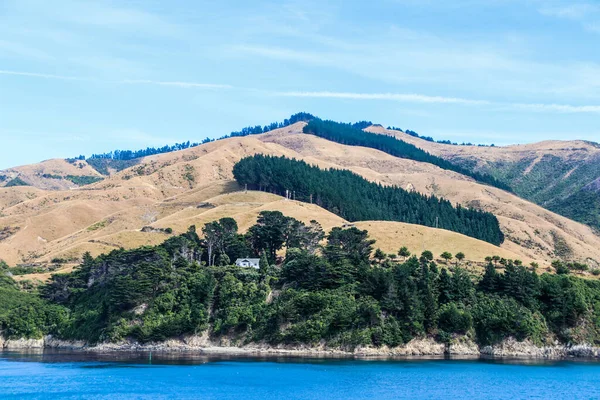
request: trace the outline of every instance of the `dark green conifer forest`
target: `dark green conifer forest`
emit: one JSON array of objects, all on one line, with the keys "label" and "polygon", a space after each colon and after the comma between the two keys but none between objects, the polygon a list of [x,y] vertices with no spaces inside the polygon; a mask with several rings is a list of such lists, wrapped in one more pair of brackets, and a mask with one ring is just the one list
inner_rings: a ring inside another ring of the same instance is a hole
[{"label": "dark green conifer forest", "polygon": [[509,185],[487,174],[482,174],[463,167],[441,158],[430,154],[419,148],[411,144],[390,136],[371,133],[362,130],[364,125],[348,124],[314,118],[303,128],[304,133],[315,135],[331,141],[346,145],[369,147],[379,150],[394,156],[432,164],[444,169],[449,170],[471,177],[479,182],[505,190],[512,191]]},{"label": "dark green conifer forest", "polygon": [[428,197],[415,192],[409,192],[397,187],[384,186],[370,182],[350,171],[333,169],[323,170],[301,161],[278,157],[257,155],[240,160],[234,167],[233,174],[239,184],[254,190],[264,190],[283,195],[288,191],[290,198],[306,202],[311,201],[349,221],[383,220],[403,222],[441,228],[457,232],[498,245],[504,240],[497,218],[491,213],[464,208],[459,205],[455,207],[448,201],[434,196]]}]

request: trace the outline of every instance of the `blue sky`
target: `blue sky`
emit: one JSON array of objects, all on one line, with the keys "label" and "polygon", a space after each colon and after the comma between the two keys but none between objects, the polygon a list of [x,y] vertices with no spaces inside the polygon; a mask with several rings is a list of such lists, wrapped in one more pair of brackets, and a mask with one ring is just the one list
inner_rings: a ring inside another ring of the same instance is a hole
[{"label": "blue sky", "polygon": [[555,139],[586,139],[600,141],[600,1],[473,0],[293,1],[93,0],[0,0],[0,169],[55,157],[67,157],[116,149],[131,149],[220,136],[245,126],[279,121],[295,112],[306,111],[325,118],[346,121],[368,120],[409,129],[441,139],[503,144]]}]

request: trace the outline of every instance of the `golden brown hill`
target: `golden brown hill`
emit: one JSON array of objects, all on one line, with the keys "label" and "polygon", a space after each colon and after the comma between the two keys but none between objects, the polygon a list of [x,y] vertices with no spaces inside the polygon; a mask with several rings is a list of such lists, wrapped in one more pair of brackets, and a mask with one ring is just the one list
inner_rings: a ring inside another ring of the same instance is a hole
[{"label": "golden brown hill", "polygon": [[406,244],[415,252],[421,252],[424,245],[436,253],[447,250],[453,252],[464,251],[471,260],[480,261],[486,255],[497,254],[504,257],[538,261],[547,264],[557,256],[556,251],[568,251],[567,257],[593,263],[600,259],[600,239],[587,227],[564,218],[509,193],[477,183],[468,177],[427,164],[394,157],[373,149],[346,146],[301,133],[303,122],[261,135],[231,138],[172,153],[167,153],[144,158],[136,165],[113,175],[98,183],[73,190],[49,191],[30,187],[0,188],[0,229],[9,228],[12,233],[0,241],[0,257],[12,265],[20,263],[47,262],[57,258],[76,261],[85,250],[97,254],[121,247],[129,248],[163,241],[168,236],[160,231],[140,232],[144,226],[173,229],[177,234],[193,224],[200,226],[205,222],[225,216],[235,216],[243,230],[252,224],[258,212],[263,209],[278,210],[300,219],[316,219],[326,228],[343,224],[340,218],[315,206],[286,201],[266,193],[239,193],[240,188],[232,180],[232,167],[242,157],[258,153],[295,157],[320,166],[350,169],[370,180],[414,189],[420,192],[445,197],[454,202],[491,211],[498,215],[507,240],[501,249],[454,233],[398,223],[362,222],[357,226],[368,228],[384,250],[390,252]]},{"label": "golden brown hill", "polygon": [[0,187],[5,186],[10,183],[13,179],[18,178],[27,184],[41,189],[54,190],[67,190],[80,186],[67,178],[74,177],[87,177],[101,179],[102,175],[83,160],[50,159],[37,164],[27,165],[8,169],[0,171]]},{"label": "golden brown hill", "polygon": [[418,147],[432,154],[448,159],[467,158],[480,163],[500,161],[508,162],[521,160],[525,158],[540,158],[546,155],[551,155],[566,159],[585,159],[600,153],[600,146],[591,142],[579,140],[565,141],[544,141],[535,143],[504,146],[453,145],[428,141],[412,136],[400,131],[387,129],[379,125],[374,125],[364,130],[371,132],[392,136]]},{"label": "golden brown hill", "polygon": [[[148,217],[136,212],[117,213],[72,235],[53,241],[46,248],[50,251],[38,260],[47,261],[57,258],[69,260],[64,267],[54,272],[68,272],[83,253],[88,251],[95,256],[121,247],[130,248],[158,244],[170,237],[162,230],[169,227],[176,233],[185,232],[190,225],[201,226],[206,223],[226,216],[235,218],[242,233],[254,224],[260,211],[267,210],[276,210],[307,223],[313,220],[318,220],[326,231],[336,226],[349,226],[348,222],[316,205],[289,200],[273,194],[253,191],[236,191],[206,199],[203,195],[195,196],[194,201],[187,200],[184,208],[181,203],[176,208],[172,202],[154,204],[142,211],[160,219],[149,225],[152,229],[131,229],[129,225]],[[486,256],[493,254],[509,259],[522,259],[526,262],[532,261],[521,255],[457,233],[444,230],[397,222],[363,221],[351,225],[361,229],[367,229],[372,237],[377,241],[376,246],[388,253],[396,253],[401,246],[407,246],[413,254],[419,254],[425,249],[430,249],[436,256],[447,250],[463,251],[467,255],[465,263],[476,269],[481,266]],[[50,273],[23,275],[17,279],[31,279],[44,280],[50,277]],[[223,190],[238,189],[232,181],[225,185],[217,185]],[[177,208],[176,212],[165,212],[169,207],[172,211]],[[164,212],[166,216],[158,218]]]},{"label": "golden brown hill", "polygon": [[510,185],[519,196],[566,217],[586,224],[600,232],[600,144],[582,140],[562,141],[546,141],[537,143],[506,146],[472,146],[441,144],[417,138],[399,131],[385,129],[380,126],[370,126],[366,131],[392,136],[412,144],[430,153],[485,174],[489,174]]}]

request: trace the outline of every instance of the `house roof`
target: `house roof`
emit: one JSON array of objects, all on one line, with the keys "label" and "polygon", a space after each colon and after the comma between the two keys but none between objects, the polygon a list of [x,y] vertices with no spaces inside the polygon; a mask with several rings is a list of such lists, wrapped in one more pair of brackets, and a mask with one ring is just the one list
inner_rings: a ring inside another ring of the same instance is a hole
[{"label": "house roof", "polygon": [[243,261],[254,262],[260,262],[260,259],[258,258],[238,258],[235,263]]}]

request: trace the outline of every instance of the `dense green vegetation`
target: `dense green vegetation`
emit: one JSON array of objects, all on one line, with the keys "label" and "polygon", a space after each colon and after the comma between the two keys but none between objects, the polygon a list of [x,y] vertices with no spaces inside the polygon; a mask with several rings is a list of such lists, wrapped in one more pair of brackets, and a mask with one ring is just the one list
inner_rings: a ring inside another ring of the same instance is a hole
[{"label": "dense green vegetation", "polygon": [[182,150],[192,147],[198,146],[201,143],[192,143],[188,142],[177,143],[173,145],[167,145],[158,148],[150,147],[143,149],[134,151],[130,150],[116,150],[106,153],[98,154],[94,154],[89,158],[94,159],[106,159],[126,161],[148,156]]},{"label": "dense green vegetation", "polygon": [[[600,283],[566,275],[537,275],[516,262],[505,261],[503,273],[498,272],[491,261],[482,277],[474,276],[458,266],[437,265],[428,250],[419,257],[411,256],[401,247],[402,261],[379,251],[373,254],[373,243],[365,230],[334,228],[322,243],[323,232],[317,224],[308,225],[277,212],[264,211],[252,229],[242,236],[230,219],[226,218],[203,230],[216,232],[213,239],[199,239],[193,226],[186,234],[168,239],[162,245],[131,250],[117,250],[94,259],[88,255],[73,273],[54,275],[51,281],[40,289],[41,295],[19,292],[10,277],[0,274],[0,329],[8,337],[38,337],[48,332],[67,339],[83,339],[92,343],[130,338],[142,342],[155,341],[186,334],[199,334],[207,330],[215,338],[225,336],[234,343],[263,342],[271,344],[302,344],[315,345],[324,341],[329,346],[350,349],[356,346],[399,346],[416,337],[433,336],[444,342],[451,342],[458,335],[467,335],[481,344],[494,344],[506,338],[529,339],[538,344],[553,343],[557,339],[565,343],[600,343]],[[262,256],[260,270],[231,266],[228,253],[235,257],[240,252]],[[210,267],[206,262],[210,240],[218,262]],[[285,256],[268,262],[274,248],[277,256],[285,248]]]},{"label": "dense green vegetation", "polygon": [[121,171],[128,168],[138,164],[140,160],[138,159],[126,160],[122,160],[106,158],[90,158],[86,160],[89,165],[97,171],[103,175],[107,176],[110,174],[110,170]]},{"label": "dense green vegetation", "polygon": [[79,186],[83,186],[95,183],[104,179],[102,177],[94,176],[85,176],[87,175],[79,176],[71,175],[63,176],[51,174],[42,174],[42,177],[48,179],[55,179],[60,180],[65,179],[70,181]]},{"label": "dense green vegetation", "polygon": [[315,118],[312,114],[304,112],[300,112],[293,115],[288,119],[286,119],[282,122],[274,122],[264,126],[256,125],[258,126],[250,126],[246,127],[239,131],[235,131],[230,133],[230,135],[222,137],[221,139],[232,137],[246,136],[256,134],[260,134],[268,132],[272,130],[281,128],[286,127],[295,123],[302,121],[307,122]]},{"label": "dense green vegetation", "polygon": [[[48,332],[66,339],[82,339],[92,343],[130,338],[141,342],[156,341],[185,334],[199,334],[207,330],[215,338],[225,336],[234,343],[263,342],[271,344],[302,344],[315,345],[324,341],[328,346],[350,349],[359,346],[399,346],[416,337],[429,335],[448,343],[458,335],[467,335],[481,344],[494,344],[506,338],[529,339],[538,344],[552,343],[557,339],[565,343],[600,343],[600,283],[566,275],[537,275],[516,262],[505,261],[504,272],[500,274],[490,261],[482,278],[474,276],[458,266],[437,265],[428,250],[419,257],[411,256],[401,247],[402,262],[379,251],[373,254],[373,243],[365,230],[334,228],[321,243],[324,233],[316,223],[308,225],[277,212],[263,211],[256,225],[242,236],[231,219],[226,218],[202,229],[215,235],[201,240],[192,226],[186,234],[170,238],[161,245],[130,250],[117,250],[94,259],[86,254],[80,267],[70,274],[56,274],[49,283],[40,289],[41,296],[19,291],[10,277],[0,273],[0,328],[7,337],[39,337]],[[260,270],[230,266],[229,254],[234,257],[242,253],[262,256]],[[208,266],[206,261],[209,245],[219,261]],[[286,256],[277,258],[283,248]]]},{"label": "dense green vegetation", "polygon": [[573,193],[567,197],[552,203],[548,208],[553,211],[577,221],[588,225],[600,232],[600,192],[596,190],[591,190],[584,188]]},{"label": "dense green vegetation", "polygon": [[370,182],[348,170],[323,170],[300,161],[279,157],[257,155],[243,159],[233,167],[234,178],[242,185],[247,185],[250,189],[270,191],[282,195],[289,191],[291,198],[306,202],[311,201],[349,221],[380,220],[391,220],[442,228],[454,231],[498,245],[502,243],[504,238],[497,219],[493,214],[459,206],[454,207],[449,201],[433,196],[429,197],[415,192],[409,192],[397,187],[384,186]]},{"label": "dense green vegetation", "polygon": [[[152,155],[165,153],[182,150],[217,140],[265,133],[272,130],[285,127],[300,121],[308,121],[314,118],[310,113],[300,112],[281,122],[274,122],[264,126],[259,125],[246,127],[238,131],[234,131],[229,134],[216,139],[207,138],[199,142],[189,142],[177,143],[173,145],[168,145],[158,148],[149,147],[145,149],[137,150],[115,150],[107,153],[95,154],[88,158],[82,155],[74,158],[67,159],[67,161],[73,163],[79,160],[86,160],[89,165],[103,175],[109,175],[110,169],[120,171],[138,164],[140,158]],[[83,185],[83,183],[73,182],[79,185]]]},{"label": "dense green vegetation", "polygon": [[27,186],[31,186],[30,185],[19,177],[17,177],[11,180],[6,183],[5,187]]},{"label": "dense green vegetation", "polygon": [[502,182],[511,182],[511,186],[516,194],[545,208],[579,222],[584,223],[600,231],[600,194],[597,183],[600,176],[600,157],[592,157],[582,161],[578,156],[569,161],[551,154],[546,154],[539,160],[535,155],[518,161],[500,161],[478,164],[470,158],[454,158],[455,162],[466,168],[473,169],[478,168],[480,172],[492,175]]},{"label": "dense green vegetation", "polygon": [[5,338],[40,338],[45,334],[61,334],[60,330],[66,320],[67,314],[67,310],[61,306],[50,304],[35,294],[20,291],[13,279],[7,275],[8,267],[5,263],[0,261],[0,331]]},{"label": "dense green vegetation", "polygon": [[[433,137],[420,135],[416,132],[409,129],[405,130],[397,127],[392,127],[388,126],[387,129],[390,130],[394,130],[402,132],[414,137],[427,141],[441,144],[445,144],[459,146],[457,145],[466,146],[474,146],[476,145],[470,142],[464,142],[460,144],[456,142],[453,142],[449,140],[435,140]],[[481,144],[477,144],[476,146],[481,147],[487,147],[488,145]],[[492,143],[489,147],[496,147]]]},{"label": "dense green vegetation", "polygon": [[53,272],[61,267],[60,263],[56,263],[49,266],[35,265],[18,265],[14,267],[6,267],[8,272],[14,276],[32,274],[42,273]]},{"label": "dense green vegetation", "polygon": [[370,147],[387,153],[394,156],[432,164],[444,169],[453,171],[471,177],[479,182],[500,188],[508,191],[512,191],[509,185],[487,174],[478,173],[436,156],[432,155],[413,145],[397,139],[391,136],[376,134],[364,131],[358,126],[314,118],[303,129],[304,133],[312,134],[332,141],[346,145]]},{"label": "dense green vegetation", "polygon": [[92,184],[103,180],[103,178],[95,176],[79,176],[69,175],[65,177],[65,178],[70,181],[79,186],[83,186]]}]

